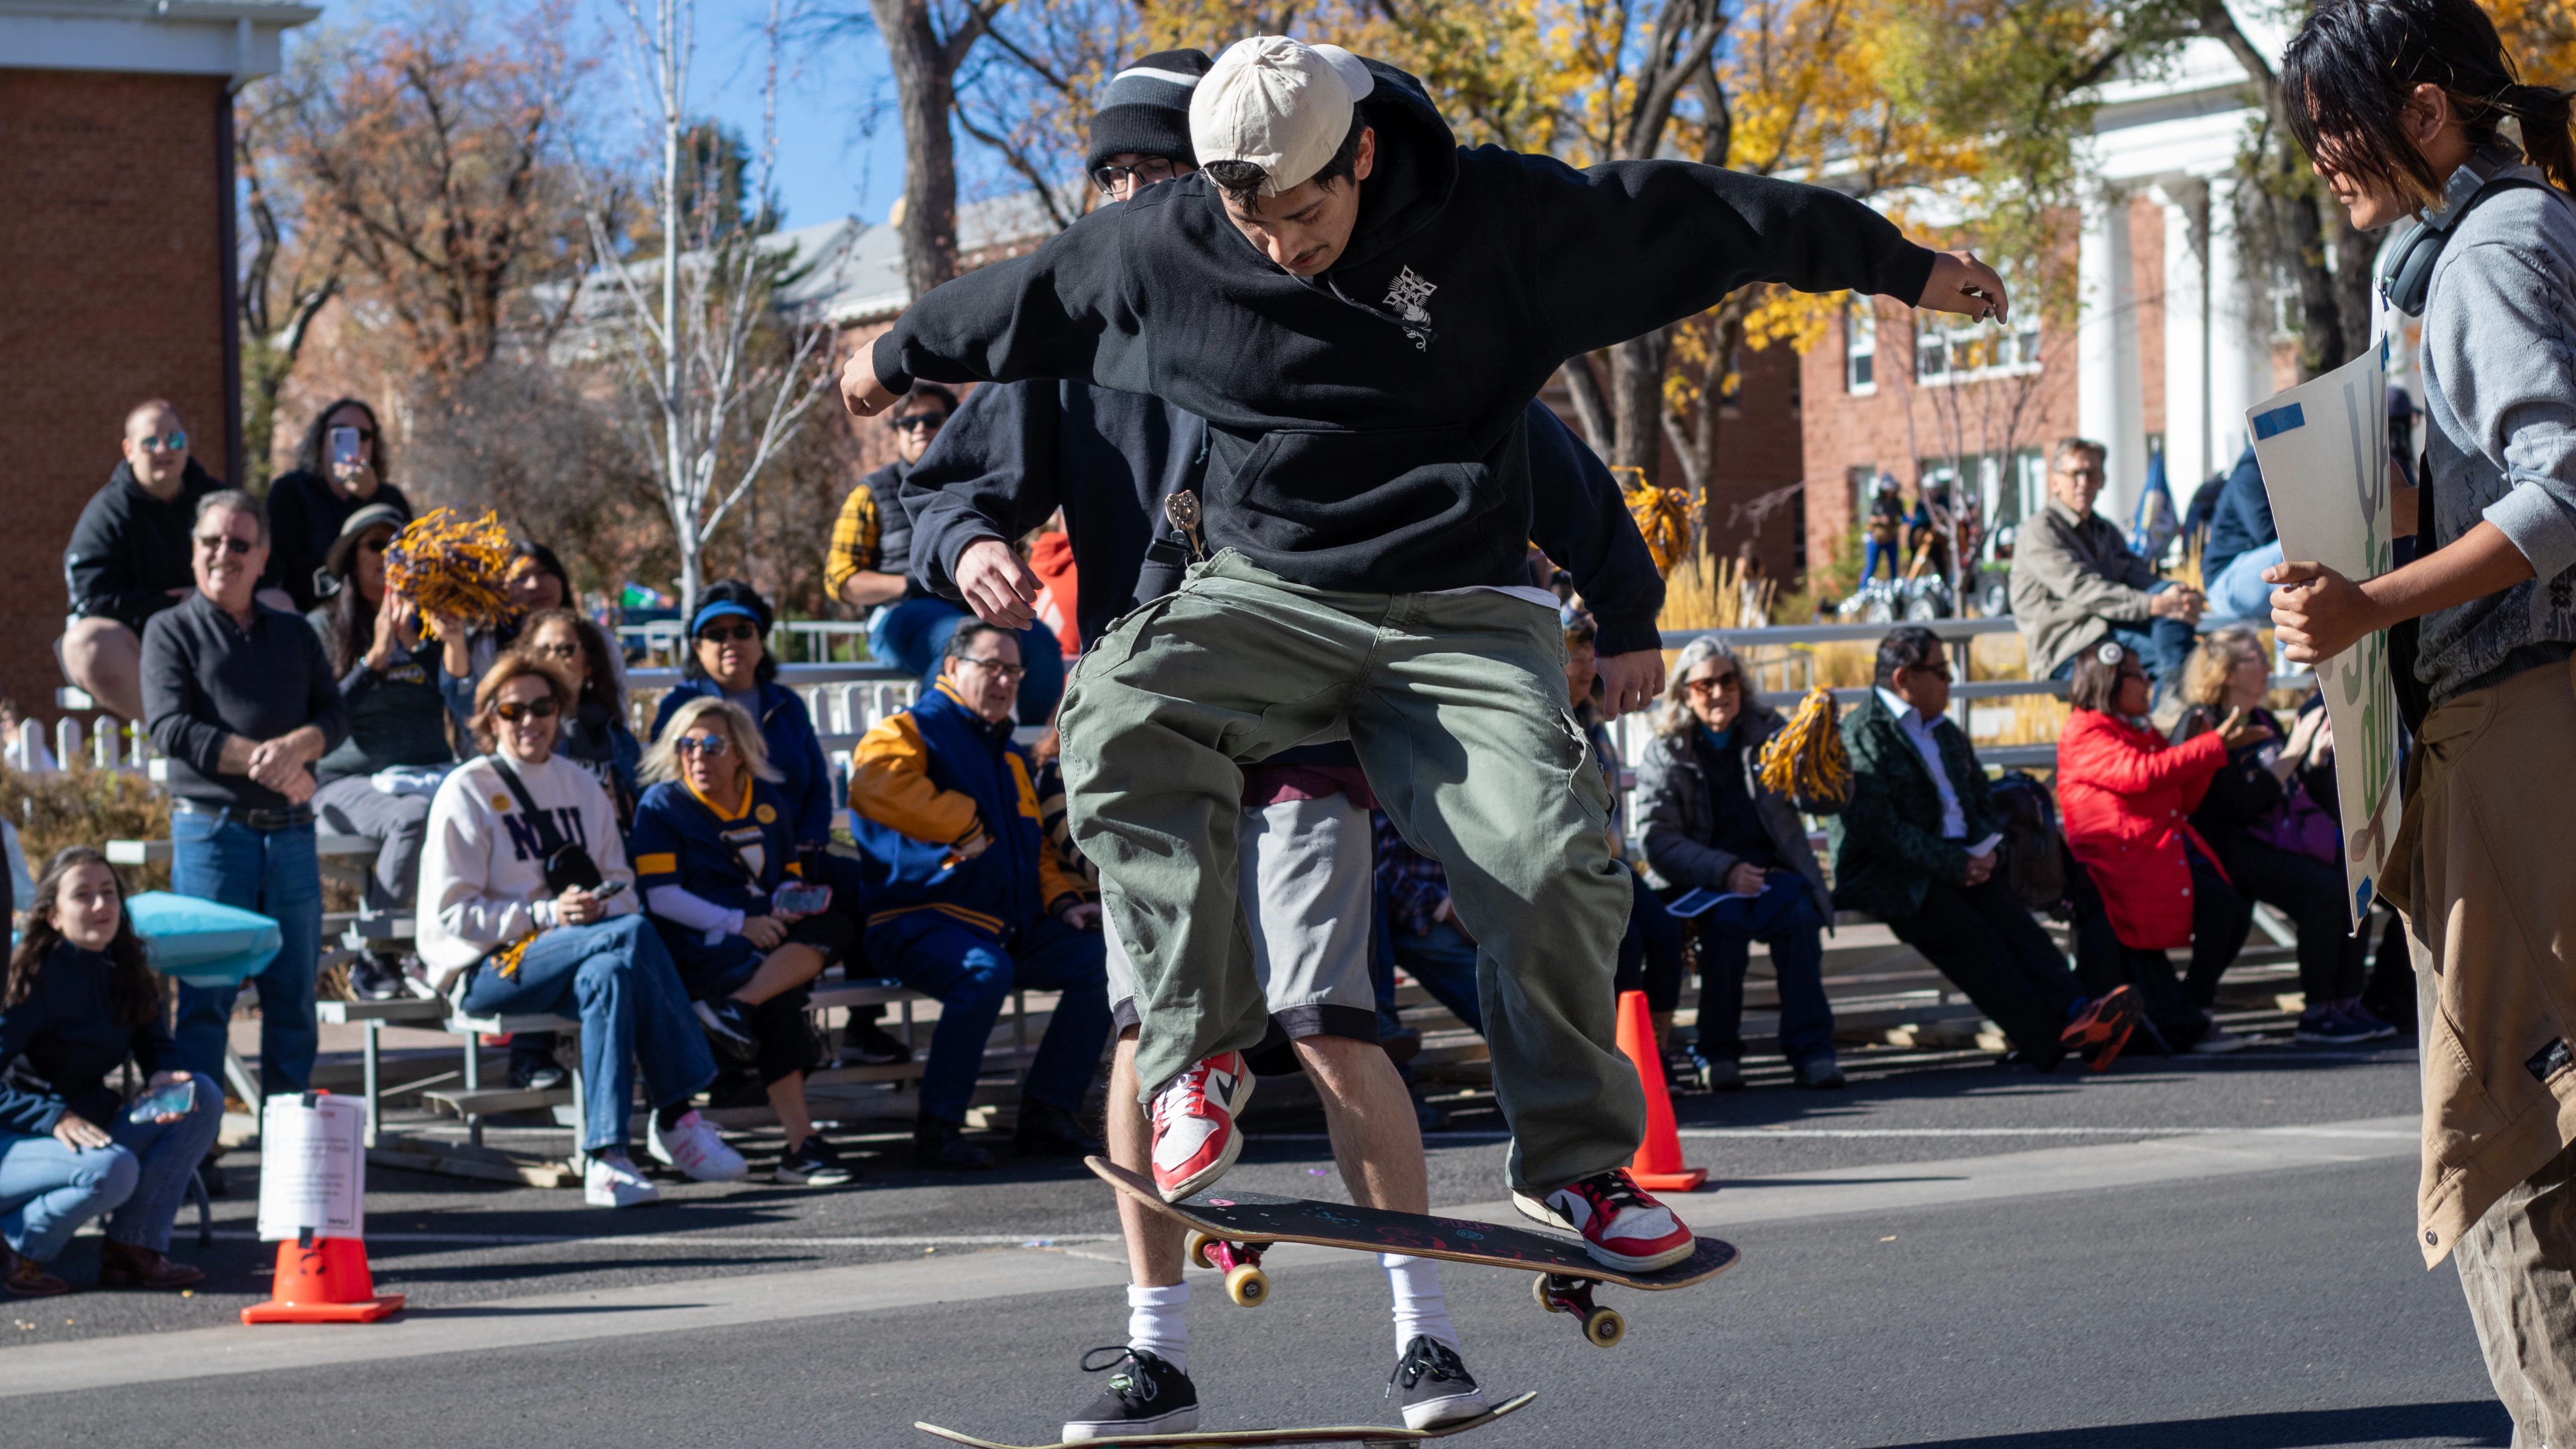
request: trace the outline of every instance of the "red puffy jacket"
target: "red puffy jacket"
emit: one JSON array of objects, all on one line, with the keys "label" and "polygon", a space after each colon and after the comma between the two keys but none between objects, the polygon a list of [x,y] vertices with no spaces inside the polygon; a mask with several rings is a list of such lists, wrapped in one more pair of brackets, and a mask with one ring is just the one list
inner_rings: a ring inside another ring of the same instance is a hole
[{"label": "red puffy jacket", "polygon": [[2075,709],[2058,741],[2056,784],[2065,836],[2071,852],[2088,870],[2105,903],[2114,932],[2123,945],[2144,950],[2188,946],[2192,933],[2191,876],[2183,842],[2188,839],[2215,865],[2216,856],[2187,820],[2228,758],[2222,738],[2212,731],[2173,748],[2159,735],[2098,711]]}]

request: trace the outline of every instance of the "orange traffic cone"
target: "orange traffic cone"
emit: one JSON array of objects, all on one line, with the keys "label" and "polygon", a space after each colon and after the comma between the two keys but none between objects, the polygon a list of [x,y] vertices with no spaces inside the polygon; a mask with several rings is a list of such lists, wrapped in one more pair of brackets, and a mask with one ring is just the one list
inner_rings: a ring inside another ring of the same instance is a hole
[{"label": "orange traffic cone", "polygon": [[1651,1191],[1690,1192],[1705,1183],[1706,1169],[1684,1167],[1659,1049],[1656,1044],[1646,998],[1640,990],[1619,993],[1617,1043],[1637,1069],[1646,1098],[1647,1122],[1644,1137],[1628,1168],[1637,1185]]},{"label": "orange traffic cone", "polygon": [[372,1322],[386,1318],[404,1308],[405,1295],[375,1295],[363,1241],[351,1237],[280,1241],[271,1301],[241,1309],[244,1324],[279,1323]]}]

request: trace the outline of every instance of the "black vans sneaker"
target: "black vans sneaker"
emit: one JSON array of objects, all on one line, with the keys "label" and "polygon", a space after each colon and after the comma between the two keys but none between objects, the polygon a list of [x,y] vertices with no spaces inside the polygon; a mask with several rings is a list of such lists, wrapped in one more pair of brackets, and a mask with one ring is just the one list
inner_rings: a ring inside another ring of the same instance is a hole
[{"label": "black vans sneaker", "polygon": [[1113,1371],[1104,1389],[1085,1411],[1062,1426],[1062,1439],[1067,1442],[1114,1441],[1147,1434],[1185,1433],[1197,1428],[1198,1408],[1194,1385],[1182,1371],[1150,1351],[1115,1345],[1088,1351],[1080,1363],[1084,1372]]},{"label": "black vans sneaker", "polygon": [[826,1187],[848,1185],[856,1180],[855,1172],[842,1160],[835,1148],[818,1133],[811,1133],[796,1148],[784,1152],[772,1175],[773,1182],[785,1185],[802,1185]]},{"label": "black vans sneaker", "polygon": [[1389,1379],[1389,1395],[1399,1398],[1406,1428],[1428,1430],[1476,1417],[1488,1411],[1486,1399],[1454,1349],[1425,1334],[1411,1338]]}]

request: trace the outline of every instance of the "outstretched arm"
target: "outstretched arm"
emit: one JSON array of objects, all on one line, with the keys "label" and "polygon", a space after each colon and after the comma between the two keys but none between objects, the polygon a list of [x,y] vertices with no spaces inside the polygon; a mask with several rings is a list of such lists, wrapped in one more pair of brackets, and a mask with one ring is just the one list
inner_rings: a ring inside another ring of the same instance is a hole
[{"label": "outstretched arm", "polygon": [[850,357],[840,380],[846,407],[861,418],[884,412],[918,379],[957,382],[1057,378],[1139,388],[1143,376],[1100,377],[1104,369],[1115,371],[1130,351],[1119,344],[1135,335],[1135,317],[1122,302],[1118,225],[1123,208],[1111,207],[1088,215],[1031,253],[969,272],[917,299],[885,334]]}]

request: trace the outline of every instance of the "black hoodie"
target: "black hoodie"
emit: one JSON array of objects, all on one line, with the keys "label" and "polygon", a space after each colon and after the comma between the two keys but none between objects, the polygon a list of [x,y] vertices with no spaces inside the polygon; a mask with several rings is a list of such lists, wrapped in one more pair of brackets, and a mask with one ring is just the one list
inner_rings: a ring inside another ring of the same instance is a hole
[{"label": "black hoodie", "polygon": [[[1079,632],[1087,646],[1122,612],[1178,587],[1186,552],[1163,516],[1163,501],[1171,492],[1203,487],[1205,425],[1196,417],[1157,399],[1074,383],[1027,382],[977,388],[904,481],[901,500],[914,529],[913,576],[930,591],[955,599],[954,567],[965,546],[980,538],[1018,538],[1062,506],[1077,562]],[[1535,510],[1529,537],[1570,572],[1599,622],[1599,646],[1605,655],[1658,647],[1663,582],[1607,468],[1543,403],[1532,402],[1527,413]]]},{"label": "black hoodie", "polygon": [[1358,222],[1343,257],[1321,277],[1297,279],[1272,264],[1235,230],[1204,172],[1149,188],[1128,202],[1095,211],[1030,254],[972,272],[921,297],[874,347],[878,378],[900,392],[912,380],[1062,378],[1153,395],[1208,420],[1210,450],[1205,496],[1208,538],[1287,578],[1320,587],[1396,593],[1521,581],[1532,516],[1525,409],[1562,360],[1700,313],[1739,286],[1769,280],[1816,292],[1847,288],[1913,300],[1929,278],[1933,256],[1863,204],[1831,191],[1676,161],[1615,162],[1586,170],[1492,147],[1461,150],[1414,78],[1370,61],[1377,87],[1360,111],[1377,133],[1377,171],[1362,185]]},{"label": "black hoodie", "polygon": [[76,616],[113,618],[140,634],[148,618],[178,601],[168,590],[194,588],[191,536],[198,499],[225,486],[191,458],[184,469],[180,492],[167,502],[154,496],[136,481],[130,463],[120,461],[105,486],[85,504],[63,557],[70,612]]}]

